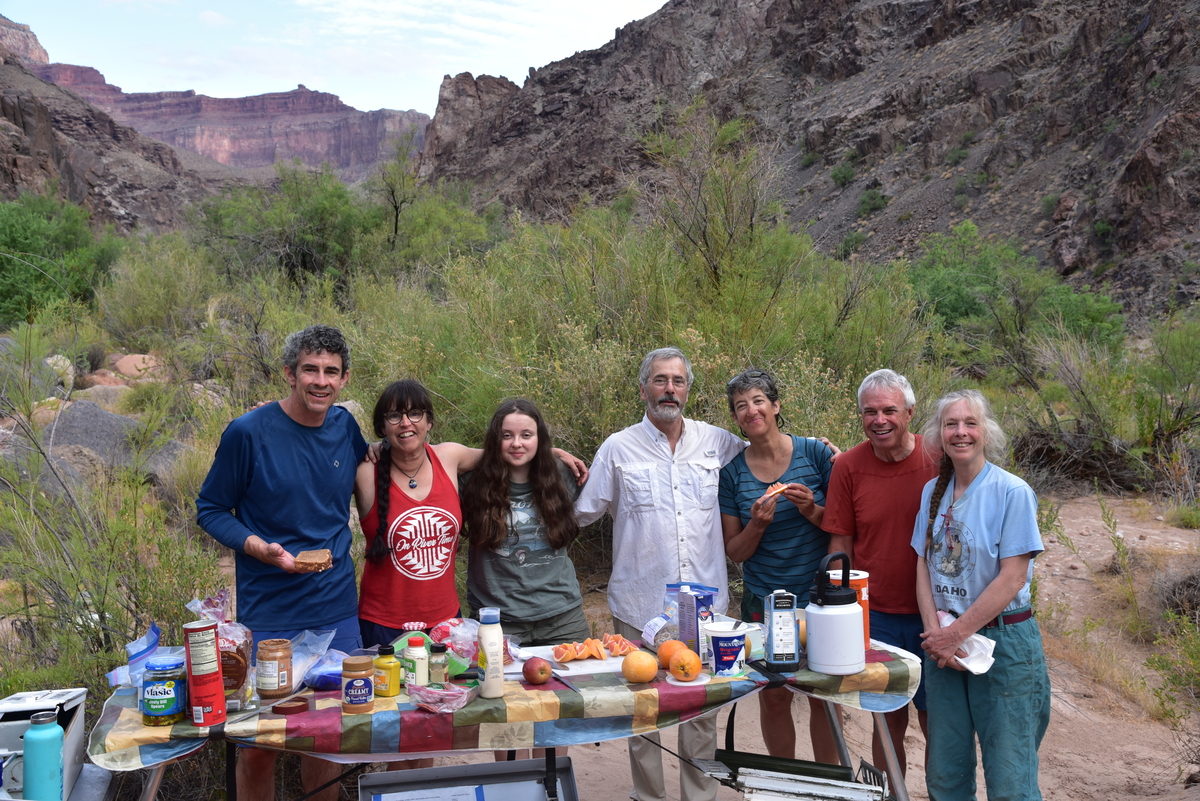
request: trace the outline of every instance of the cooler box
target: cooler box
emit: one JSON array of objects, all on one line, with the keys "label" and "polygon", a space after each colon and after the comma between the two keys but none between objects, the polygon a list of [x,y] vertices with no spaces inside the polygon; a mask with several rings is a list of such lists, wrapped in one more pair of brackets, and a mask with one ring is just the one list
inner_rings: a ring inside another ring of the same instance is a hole
[{"label": "cooler box", "polygon": [[[547,765],[545,758],[502,762],[486,763],[364,774],[359,777],[359,801],[409,801],[413,799],[441,799],[469,801],[546,801],[550,795],[546,790]],[[555,757],[556,795],[557,801],[578,801],[575,777],[570,756]]]},{"label": "cooler box", "polygon": [[0,700],[0,754],[18,754],[14,757],[3,756],[5,762],[3,788],[16,798],[22,798],[24,736],[34,712],[57,711],[58,723],[63,729],[64,798],[69,798],[84,761],[86,734],[84,721],[87,690],[83,688],[44,691],[33,691],[14,694]]}]

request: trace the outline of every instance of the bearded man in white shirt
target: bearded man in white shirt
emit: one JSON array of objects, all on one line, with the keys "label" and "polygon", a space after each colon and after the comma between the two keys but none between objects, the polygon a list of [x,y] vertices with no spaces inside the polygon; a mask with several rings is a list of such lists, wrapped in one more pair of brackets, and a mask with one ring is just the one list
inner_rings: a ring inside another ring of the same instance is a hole
[{"label": "bearded man in white shirt", "polygon": [[[641,422],[610,436],[597,451],[589,480],[575,505],[579,525],[590,524],[608,512],[613,518],[613,569],[607,593],[616,633],[639,640],[643,625],[661,612],[665,583],[688,582],[719,588],[712,611],[724,614],[728,606],[726,560],[717,499],[720,471],[746,444],[728,431],[682,416],[694,375],[687,357],[677,348],[663,348],[648,353],[641,366],[638,386],[647,411]],[[642,801],[662,801],[666,798],[661,750],[640,736],[628,740],[634,790],[630,797]],[[716,719],[711,713],[679,725],[679,754],[686,759],[713,759],[716,746]],[[680,778],[682,801],[710,801],[716,798],[718,783],[682,762]],[[658,741],[657,733],[645,737]]]}]

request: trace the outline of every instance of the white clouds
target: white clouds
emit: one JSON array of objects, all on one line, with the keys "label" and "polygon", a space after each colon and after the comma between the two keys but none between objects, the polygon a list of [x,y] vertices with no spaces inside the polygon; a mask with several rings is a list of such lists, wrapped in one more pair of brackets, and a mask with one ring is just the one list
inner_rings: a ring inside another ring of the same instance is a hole
[{"label": "white clouds", "polygon": [[224,26],[232,24],[232,21],[220,13],[212,10],[207,10],[200,13],[198,16],[199,21],[210,26]]}]

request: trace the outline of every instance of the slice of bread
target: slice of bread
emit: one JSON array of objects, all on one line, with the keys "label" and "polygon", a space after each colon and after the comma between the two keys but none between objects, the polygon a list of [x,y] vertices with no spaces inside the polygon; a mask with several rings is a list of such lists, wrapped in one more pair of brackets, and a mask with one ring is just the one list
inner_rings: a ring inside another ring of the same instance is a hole
[{"label": "slice of bread", "polygon": [[298,572],[320,572],[332,567],[332,557],[329,549],[301,551],[295,558],[295,567]]}]

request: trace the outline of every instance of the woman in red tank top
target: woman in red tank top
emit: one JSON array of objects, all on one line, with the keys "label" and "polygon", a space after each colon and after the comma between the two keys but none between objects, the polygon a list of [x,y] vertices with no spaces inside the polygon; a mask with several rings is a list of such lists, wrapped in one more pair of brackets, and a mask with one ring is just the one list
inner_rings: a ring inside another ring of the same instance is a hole
[{"label": "woman in red tank top", "polygon": [[460,606],[455,584],[455,562],[462,517],[457,488],[459,475],[474,468],[481,452],[456,443],[427,444],[427,438],[435,419],[429,394],[418,381],[406,380],[389,384],[376,403],[373,414],[374,432],[385,439],[377,465],[366,460],[357,470],[355,496],[367,545],[367,557],[360,587],[359,614],[364,646],[389,643],[407,629],[426,628],[459,615]]}]

